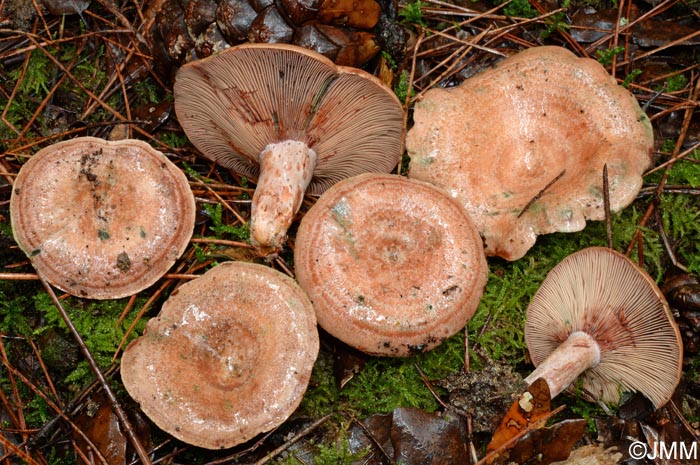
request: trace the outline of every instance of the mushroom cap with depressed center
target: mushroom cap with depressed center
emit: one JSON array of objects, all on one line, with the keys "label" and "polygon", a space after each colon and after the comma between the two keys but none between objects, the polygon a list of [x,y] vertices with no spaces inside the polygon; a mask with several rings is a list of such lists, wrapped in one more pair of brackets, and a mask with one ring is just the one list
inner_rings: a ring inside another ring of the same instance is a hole
[{"label": "mushroom cap with depressed center", "polygon": [[606,402],[619,403],[621,391],[638,391],[645,395],[658,408],[670,399],[680,379],[682,370],[682,344],[680,334],[664,296],[647,273],[624,255],[607,248],[590,247],[568,256],[552,269],[533,298],[527,310],[525,338],[533,365],[538,366],[574,332],[589,334],[598,345],[600,354],[599,363],[586,371],[579,378],[583,388],[596,398]]},{"label": "mushroom cap with depressed center", "polygon": [[523,256],[541,234],[578,231],[584,228],[586,219],[600,220],[604,218],[602,178],[603,168],[607,163],[611,211],[620,210],[633,201],[642,184],[641,175],[649,165],[654,141],[650,122],[631,93],[619,85],[596,60],[577,57],[566,49],[554,45],[528,49],[501,61],[492,69],[484,71],[451,89],[430,89],[414,108],[414,127],[408,132],[406,144],[411,159],[409,177],[433,183],[445,189],[465,206],[484,238],[487,254],[514,260]]},{"label": "mushroom cap with depressed center", "polygon": [[325,192],[303,218],[296,236],[294,259],[297,280],[313,302],[320,326],[340,340],[366,353],[390,356],[405,356],[431,349],[463,328],[476,310],[487,279],[487,266],[481,238],[463,208],[441,190],[429,184],[394,175],[364,174],[341,181]]},{"label": "mushroom cap with depressed center", "polygon": [[178,119],[190,140],[204,156],[243,175],[257,178],[259,174],[259,156],[268,144],[290,140],[303,142],[318,155],[308,193],[318,195],[337,181],[363,172],[389,172],[398,164],[403,150],[403,112],[401,104],[391,90],[370,74],[358,69],[336,65],[326,57],[301,47],[284,44],[244,44],[227,49],[216,55],[186,64],[179,69],[174,87],[175,107]]},{"label": "mushroom cap with depressed center", "polygon": [[14,184],[10,205],[13,233],[16,241],[29,258],[37,271],[49,282],[64,291],[80,297],[99,299],[112,299],[132,295],[154,284],[175,262],[186,249],[194,228],[195,202],[185,175],[161,153],[143,141],[135,140],[108,141],[92,137],[80,137],[51,145],[37,152],[22,166]]},{"label": "mushroom cap with depressed center", "polygon": [[125,387],[147,416],[160,428],[186,443],[209,449],[229,448],[248,440],[283,423],[298,406],[307,387],[320,345],[313,308],[306,295],[292,279],[266,266],[241,262],[226,262],[217,266],[198,278],[181,286],[164,304],[158,316],[150,320],[143,335],[128,345],[121,362],[121,374]]}]

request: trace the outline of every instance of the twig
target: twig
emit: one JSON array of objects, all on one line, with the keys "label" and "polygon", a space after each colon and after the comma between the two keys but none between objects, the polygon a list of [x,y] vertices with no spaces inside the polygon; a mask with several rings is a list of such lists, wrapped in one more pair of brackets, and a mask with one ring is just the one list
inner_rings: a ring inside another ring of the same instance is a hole
[{"label": "twig", "polygon": [[603,195],[604,211],[606,228],[606,232],[607,242],[608,248],[613,249],[613,244],[612,227],[610,205],[609,182],[608,175],[607,162],[603,168]]},{"label": "twig", "polygon": [[663,220],[660,213],[656,208],[655,213],[658,229],[660,235],[665,249],[673,265],[678,268],[687,273],[687,267],[679,262],[671,244],[668,238],[663,224]]},{"label": "twig", "polygon": [[566,174],[566,169],[564,169],[532,198],[523,208],[517,216],[517,218],[520,218],[535,202],[539,200],[544,193],[554,184]]},{"label": "twig", "polygon": [[432,385],[432,384],[425,374],[420,368],[417,363],[414,366],[425,385],[438,403],[445,409],[452,409],[452,407],[445,403],[442,399],[437,393]]},{"label": "twig", "polygon": [[391,465],[395,465],[397,463],[388,454],[381,444],[366,426],[362,422],[357,420],[358,419],[353,418],[353,422],[360,427],[373,444],[380,452],[384,459]]},{"label": "twig", "polygon": [[[474,465],[480,465],[489,464],[502,453],[507,450],[526,434],[533,430],[530,426],[521,430],[505,443],[501,445],[498,449],[489,453]],[[567,405],[562,405],[548,413],[542,417],[541,421],[544,423],[564,409]]]},{"label": "twig", "polygon": [[292,438],[279,447],[275,449],[269,453],[264,457],[253,464],[255,465],[263,465],[287,449],[292,445],[302,438],[310,433],[328,420],[333,414],[327,414],[304,429],[297,434]]},{"label": "twig", "polygon": [[[417,53],[425,36],[425,31],[421,30],[414,47],[411,62],[411,67],[409,77],[409,82],[403,104],[403,132],[402,137],[405,137],[407,129],[409,108],[411,101],[411,94],[413,91],[415,84],[415,77],[417,61]],[[401,169],[402,165],[400,162],[397,167],[397,174],[401,175]]]},{"label": "twig", "polygon": [[[31,390],[45,401],[47,405],[57,413],[63,420],[67,422],[70,427],[89,445],[98,452],[99,450],[90,439],[51,399],[33,384],[31,382],[27,377],[14,367],[2,360],[2,362],[6,369],[20,380]],[[98,456],[102,465],[109,465],[103,455],[99,453]]]},{"label": "twig", "polygon": [[151,462],[146,451],[137,436],[117,398],[82,338],[49,283],[40,275],[40,280],[63,319],[89,365],[103,389],[110,402],[112,409],[122,425],[126,434],[140,459],[144,465],[151,465]]},{"label": "twig", "polygon": [[[640,221],[632,239],[626,250],[626,255],[630,255],[635,243],[639,244],[638,251],[641,260],[642,239],[641,241],[641,228],[645,226],[651,216],[653,211],[656,207],[658,199],[668,179],[668,171],[680,157],[681,148],[688,131],[694,111],[691,107],[684,111],[684,117],[680,133],[673,150],[671,159],[667,161],[664,165],[665,170],[659,182],[654,201],[651,202]],[[690,99],[697,100],[700,89],[700,79],[697,79]],[[644,175],[646,175],[656,170],[651,170]],[[700,143],[695,143],[696,147]],[[640,265],[643,263],[640,260]]]},{"label": "twig", "polygon": [[[27,445],[32,448],[45,444],[50,436],[56,428],[58,424],[66,415],[61,411],[51,419],[44,423],[40,429],[27,441]],[[78,406],[93,389],[99,384],[97,380],[94,380],[69,402],[64,411],[72,415],[74,414]],[[106,373],[107,377],[116,370],[116,366],[112,366]]]},{"label": "twig", "polygon": [[[700,189],[687,186],[675,185],[665,185],[661,190],[662,193],[667,194],[700,195]],[[647,197],[652,195],[656,195],[659,188],[658,184],[654,184],[641,189],[637,196],[637,199]]]},{"label": "twig", "polygon": [[0,444],[2,447],[0,450],[6,450],[12,453],[18,457],[29,465],[42,465],[36,461],[29,455],[7,438],[4,435],[0,434]]},{"label": "twig", "polygon": [[[34,281],[40,279],[37,273],[0,273],[0,280],[21,281]],[[162,277],[166,279],[177,280],[177,279],[190,280],[200,276],[196,274],[182,273],[167,273]],[[201,241],[204,242],[210,242],[208,241]],[[192,242],[196,242],[193,239]]]}]

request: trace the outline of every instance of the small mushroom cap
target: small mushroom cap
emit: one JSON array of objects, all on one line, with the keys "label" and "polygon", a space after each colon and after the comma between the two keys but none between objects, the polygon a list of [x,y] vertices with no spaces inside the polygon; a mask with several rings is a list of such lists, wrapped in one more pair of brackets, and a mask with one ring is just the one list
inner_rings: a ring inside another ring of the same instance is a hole
[{"label": "small mushroom cap", "polygon": [[290,278],[266,266],[241,262],[226,262],[217,266],[198,278],[181,286],[164,304],[158,316],[150,320],[144,334],[128,346],[121,360],[121,375],[126,389],[156,425],[180,440],[199,447],[217,449],[233,447],[283,423],[298,406],[306,389],[319,348],[319,340],[313,308],[301,288]]},{"label": "small mushroom cap", "polygon": [[174,87],[176,114],[189,139],[204,156],[243,175],[257,178],[259,171],[259,154],[270,143],[292,140],[304,142],[319,156],[308,192],[316,196],[338,180],[365,172],[390,172],[397,164],[403,152],[403,111],[400,103],[393,93],[375,77],[359,69],[337,66],[324,56],[300,47],[284,44],[243,44],[228,49],[216,55],[184,65],[179,69]]},{"label": "small mushroom cap", "polygon": [[[487,255],[496,255],[512,261],[522,257],[535,242],[538,234],[579,231],[584,228],[586,219],[604,219],[602,179],[603,167],[607,163],[611,210],[618,211],[633,201],[642,184],[641,175],[650,164],[653,136],[650,123],[632,94],[622,87],[595,60],[577,57],[566,49],[554,46],[529,48],[498,63],[495,68],[483,72],[450,89],[430,89],[415,107],[414,126],[407,135],[407,148],[411,159],[409,177],[434,183],[448,191],[463,203],[484,238]],[[524,209],[540,193],[538,200]]]},{"label": "small mushroom cap", "polygon": [[568,256],[552,269],[533,298],[527,310],[525,338],[533,364],[538,367],[572,332],[582,331],[592,336],[600,346],[600,363],[581,374],[582,387],[595,397],[605,402],[619,403],[620,391],[640,391],[658,408],[670,399],[681,377],[682,363],[682,340],[664,296],[647,273],[624,255],[607,248],[590,247]]},{"label": "small mushroom cap", "polygon": [[478,306],[487,278],[487,266],[481,239],[464,209],[441,190],[429,184],[394,175],[364,174],[340,182],[324,193],[304,217],[297,232],[294,257],[297,280],[312,300],[320,326],[337,338],[358,349],[371,354],[391,356],[404,356],[431,349],[464,327]]},{"label": "small mushroom cap", "polygon": [[152,285],[171,267],[186,248],[194,228],[195,202],[185,175],[160,152],[143,141],[133,140],[108,141],[92,137],[81,137],[54,144],[39,151],[23,165],[15,181],[10,204],[12,226],[15,240],[30,259],[36,270],[49,282],[62,290],[80,297],[99,299],[112,299],[132,295]]}]

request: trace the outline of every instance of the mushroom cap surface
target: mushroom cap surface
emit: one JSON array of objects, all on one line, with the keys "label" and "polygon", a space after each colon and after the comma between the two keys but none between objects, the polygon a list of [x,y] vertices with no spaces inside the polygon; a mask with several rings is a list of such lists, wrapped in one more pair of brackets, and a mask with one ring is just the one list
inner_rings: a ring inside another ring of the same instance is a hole
[{"label": "mushroom cap surface", "polygon": [[[494,67],[466,80],[459,86],[447,89],[431,88],[415,106],[413,128],[408,132],[406,144],[411,159],[409,177],[430,182],[444,188],[463,203],[484,238],[487,255],[496,255],[511,260],[521,258],[534,243],[538,234],[579,231],[584,228],[586,219],[600,220],[604,218],[602,178],[603,168],[607,163],[611,211],[617,211],[631,203],[642,185],[641,175],[650,164],[653,138],[650,122],[631,93],[619,85],[596,60],[577,57],[566,49],[555,46],[541,46],[528,49],[501,61]],[[524,209],[537,195],[539,199]]]},{"label": "mushroom cap surface", "polygon": [[405,356],[431,349],[463,328],[476,310],[487,279],[487,265],[481,240],[469,217],[461,206],[441,190],[430,184],[389,174],[364,174],[341,181],[324,193],[303,218],[296,236],[294,258],[297,280],[312,300],[320,326],[340,340],[366,353],[390,356]]},{"label": "mushroom cap surface", "polygon": [[624,255],[608,248],[590,247],[568,256],[552,269],[533,298],[528,308],[524,332],[530,356],[535,366],[543,362],[572,332],[582,331],[592,336],[600,346],[600,363],[586,371],[579,377],[583,388],[596,398],[606,402],[619,403],[621,390],[642,392],[658,408],[670,399],[680,379],[682,370],[682,344],[680,334],[664,296],[646,272]]},{"label": "mushroom cap surface", "polygon": [[176,114],[189,139],[204,156],[245,176],[257,177],[259,173],[259,155],[268,144],[288,140],[304,141],[318,156],[314,175],[308,188],[309,194],[318,195],[340,179],[366,172],[389,172],[398,164],[403,150],[403,111],[400,103],[391,90],[373,76],[359,69],[337,66],[324,56],[300,47],[284,44],[248,44],[231,47],[216,55],[186,64],[179,69],[174,87]]},{"label": "mushroom cap surface", "polygon": [[83,298],[110,299],[132,295],[154,284],[175,262],[185,250],[193,232],[195,213],[195,201],[185,175],[163,154],[141,140],[108,141],[92,137],[80,137],[51,145],[40,150],[23,165],[14,183],[10,206],[13,232],[16,241],[40,274],[49,282],[64,291]]},{"label": "mushroom cap surface", "polygon": [[241,262],[224,262],[200,277],[181,286],[164,304],[158,316],[150,320],[143,335],[130,343],[122,357],[121,374],[126,389],[156,425],[182,441],[202,448],[217,449],[233,447],[277,426],[286,420],[298,406],[307,387],[319,347],[318,333],[313,309],[306,295],[292,279],[266,266]]}]

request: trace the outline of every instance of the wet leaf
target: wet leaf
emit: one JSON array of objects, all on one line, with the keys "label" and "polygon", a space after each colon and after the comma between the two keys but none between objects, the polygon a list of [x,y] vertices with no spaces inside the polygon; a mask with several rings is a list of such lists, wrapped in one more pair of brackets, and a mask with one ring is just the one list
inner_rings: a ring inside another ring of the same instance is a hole
[{"label": "wet leaf", "polygon": [[[676,45],[686,46],[700,44],[700,34],[692,35],[698,31],[697,27],[690,26],[674,21],[665,21],[654,17],[637,23],[631,27],[631,41],[641,47],[659,47],[680,39],[687,38]],[[574,39],[583,43],[589,43],[597,41],[614,31],[618,15],[617,9],[610,9],[596,10],[591,7],[580,11],[572,17],[571,34]],[[632,21],[640,15],[639,11],[635,8],[626,20]]]},{"label": "wet leaf", "polygon": [[[99,455],[103,456],[108,465],[123,465],[133,462],[137,457],[131,444],[128,440],[116,415],[113,411],[106,396],[101,391],[89,397],[74,419],[75,423],[93,445],[88,444],[81,435],[73,430],[72,436],[77,448],[91,461],[90,465],[103,462],[99,459]],[[152,447],[150,439],[150,424],[140,412],[132,410],[128,412],[129,420],[136,435],[146,449]],[[86,463],[79,458],[77,464]],[[96,447],[98,451],[93,450],[92,445]]]},{"label": "wet leaf", "polygon": [[387,461],[384,456],[393,457],[394,453],[394,449],[391,440],[392,414],[374,414],[360,421],[361,424],[354,423],[349,431],[349,448],[351,452],[356,453],[365,450],[369,452],[363,457],[362,465],[384,465]]},{"label": "wet leaf", "polygon": [[373,27],[377,24],[381,12],[381,8],[375,0],[325,0],[321,6],[317,18],[322,23],[353,27],[363,29],[369,29]]},{"label": "wet leaf", "polygon": [[88,8],[92,0],[42,0],[42,4],[48,9],[51,14],[58,15],[67,15],[81,13]]},{"label": "wet leaf", "polygon": [[553,462],[567,459],[573,447],[581,438],[585,432],[586,423],[585,419],[564,420],[549,427],[531,430],[523,436],[511,450],[508,455],[508,461],[524,464],[535,458],[538,465],[547,465]]},{"label": "wet leaf", "polygon": [[162,124],[170,116],[172,109],[172,101],[164,98],[161,102],[157,103],[148,102],[134,106],[132,109],[132,118],[138,121],[141,126],[148,132],[152,132]]},{"label": "wet leaf", "polygon": [[356,425],[351,428],[349,445],[352,452],[368,450],[361,463],[365,465],[382,465],[387,463],[386,457],[403,465],[444,465],[460,463],[468,463],[465,435],[465,426],[461,417],[445,413],[435,412],[431,413],[415,408],[396,408],[391,415],[373,415],[361,421],[362,426]]},{"label": "wet leaf", "polygon": [[[122,431],[117,417],[113,412],[109,404],[103,396],[94,396],[87,401],[86,407],[82,409],[80,415],[74,420],[76,424],[85,434],[98,450],[98,452],[94,451],[81,436],[74,432],[73,437],[78,448],[94,463],[100,463],[95,454],[100,453],[109,465],[124,465],[126,461],[127,440]],[[79,458],[77,463],[86,463]]]},{"label": "wet leaf", "polygon": [[459,417],[437,413],[429,413],[415,408],[401,408],[394,410],[391,437],[394,448],[394,460],[405,465],[414,465],[429,464],[433,465],[463,463],[467,463],[467,454],[466,445],[462,432],[462,422]]}]

